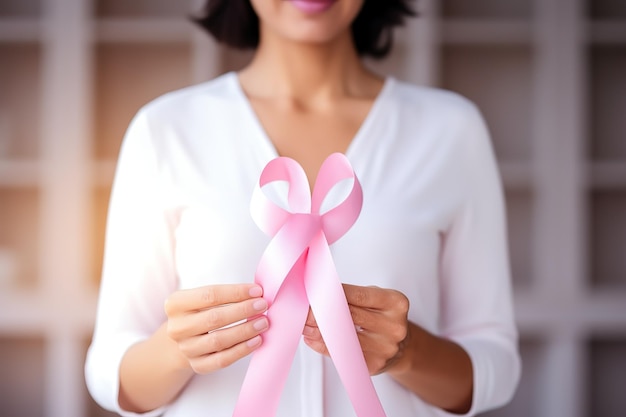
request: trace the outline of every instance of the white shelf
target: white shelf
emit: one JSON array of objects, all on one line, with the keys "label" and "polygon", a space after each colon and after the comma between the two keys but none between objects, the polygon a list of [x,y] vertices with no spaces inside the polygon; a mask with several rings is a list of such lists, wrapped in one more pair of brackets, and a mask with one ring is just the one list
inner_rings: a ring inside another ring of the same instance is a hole
[{"label": "white shelf", "polygon": [[494,21],[483,19],[449,19],[441,22],[441,41],[446,44],[463,45],[493,45],[526,44],[530,43],[532,38],[531,23],[527,20],[515,19]]},{"label": "white shelf", "polygon": [[180,19],[172,18],[147,18],[141,19],[121,18],[100,19],[96,23],[96,38],[99,42],[106,43],[150,43],[191,42],[194,30],[192,23]]},{"label": "white shelf", "polygon": [[626,161],[607,162],[604,161],[600,162],[592,162],[589,167],[590,172],[589,179],[589,186],[595,189],[626,189]]},{"label": "white shelf", "polygon": [[600,332],[604,334],[619,335],[623,334],[626,339],[626,303],[624,303],[625,294],[609,290],[595,290],[583,300],[564,306],[539,294],[525,293],[518,292],[515,298],[515,312],[522,335],[529,334],[539,335],[543,338],[549,337],[549,333],[556,328],[576,335],[582,339],[588,338],[596,332]]},{"label": "white shelf", "polygon": [[466,0],[443,0],[439,2],[441,14],[444,18],[454,18],[463,17],[480,18],[494,20],[505,18],[529,18],[533,12],[532,7],[532,0],[510,0],[506,1],[496,0],[472,0],[471,2]]},{"label": "white shelf", "polygon": [[34,160],[0,159],[0,187],[34,187],[39,185],[40,179],[40,165],[38,161]]},{"label": "white shelf", "polygon": [[183,18],[188,15],[191,9],[189,0],[176,1],[166,0],[93,0],[94,6],[94,14],[99,17],[127,17],[131,18],[154,17],[170,17]]},{"label": "white shelf", "polygon": [[594,21],[589,24],[589,42],[596,44],[626,44],[626,19],[619,20],[614,20]]},{"label": "white shelf", "polygon": [[116,160],[110,159],[112,160],[101,160],[93,163],[93,185],[99,187],[107,187],[111,185],[113,181],[115,173],[116,165],[117,165]]},{"label": "white shelf", "polygon": [[71,330],[72,333],[89,335],[93,328],[93,321],[95,317],[96,294],[95,290],[82,293],[77,292],[71,302],[71,310],[59,304],[67,301],[53,299],[47,294],[42,291],[26,291],[17,289],[3,288],[0,295],[0,338],[8,334],[12,336],[28,334],[45,334]]},{"label": "white shelf", "polygon": [[15,43],[26,42],[38,42],[41,38],[41,26],[38,19],[28,18],[14,18],[0,17],[0,42],[11,42]]},{"label": "white shelf", "polygon": [[500,161],[499,166],[500,172],[504,186],[508,189],[526,189],[531,187],[532,183],[532,169],[529,163],[523,162],[518,162]]}]

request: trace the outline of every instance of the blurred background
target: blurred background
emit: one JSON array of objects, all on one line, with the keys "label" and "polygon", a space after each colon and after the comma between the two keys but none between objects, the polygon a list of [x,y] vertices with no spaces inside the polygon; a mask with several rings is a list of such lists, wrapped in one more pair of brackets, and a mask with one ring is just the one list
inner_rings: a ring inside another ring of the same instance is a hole
[{"label": "blurred background", "polygon": [[[487,414],[492,417],[626,417],[626,0],[418,0],[419,17],[397,32],[395,52],[384,62],[368,62],[375,69],[407,81],[459,91],[477,103],[489,123],[506,190],[517,321],[520,327],[524,374],[517,394],[510,406]],[[98,408],[88,396],[83,379],[83,363],[93,324],[100,271],[107,204],[121,138],[131,118],[141,105],[165,92],[203,81],[245,65],[251,54],[223,49],[185,19],[202,1],[146,0],[0,0],[0,417],[96,417],[113,415]]]}]

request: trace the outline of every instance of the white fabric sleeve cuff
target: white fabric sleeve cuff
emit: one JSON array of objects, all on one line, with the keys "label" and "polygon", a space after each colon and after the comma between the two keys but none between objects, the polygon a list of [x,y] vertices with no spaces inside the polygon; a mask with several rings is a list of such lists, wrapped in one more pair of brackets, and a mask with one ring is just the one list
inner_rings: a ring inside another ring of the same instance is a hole
[{"label": "white fabric sleeve cuff", "polygon": [[133,417],[137,416],[146,417],[160,416],[167,407],[160,407],[145,413],[136,413],[123,410],[120,406],[118,401],[120,384],[119,375],[119,370],[122,359],[128,349],[133,345],[145,339],[144,335],[129,333],[117,334],[114,339],[107,343],[100,342],[91,346],[87,355],[85,369],[85,377],[88,390],[96,402],[102,407],[107,410],[115,412],[124,417]]},{"label": "white fabric sleeve cuff", "polygon": [[452,417],[456,416],[469,417],[502,406],[510,401],[518,384],[521,373],[521,361],[517,351],[514,347],[500,341],[471,338],[460,338],[455,340],[469,355],[473,370],[473,389],[472,404],[470,410],[464,414],[453,414],[445,411],[440,415]]}]

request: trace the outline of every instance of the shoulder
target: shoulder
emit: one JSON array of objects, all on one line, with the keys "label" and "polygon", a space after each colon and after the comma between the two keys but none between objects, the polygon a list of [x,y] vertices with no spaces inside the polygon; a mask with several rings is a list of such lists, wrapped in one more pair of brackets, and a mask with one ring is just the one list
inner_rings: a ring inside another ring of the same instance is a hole
[{"label": "shoulder", "polygon": [[219,109],[222,114],[237,101],[237,93],[234,73],[226,73],[206,82],[169,92],[158,97],[147,103],[139,110],[138,115],[145,117],[152,122],[165,123],[183,118],[187,120],[195,115],[201,114],[210,117],[212,109]]},{"label": "shoulder", "polygon": [[238,86],[234,73],[227,73],[209,81],[167,93],[147,103],[136,113],[127,130],[123,142],[122,149],[126,152],[134,147],[139,152],[151,154],[160,162],[173,159],[172,155],[179,155],[190,150],[201,152],[207,148],[209,136],[213,142],[224,136],[225,126],[234,125],[240,114],[242,101],[237,90]]},{"label": "shoulder", "polygon": [[446,120],[448,125],[451,121],[461,122],[470,118],[481,117],[479,109],[472,101],[458,93],[445,89],[433,87],[417,85],[395,79],[392,79],[392,91],[391,98],[398,106],[415,114],[421,114],[428,115],[433,121]]},{"label": "shoulder", "polygon": [[[389,95],[390,109],[395,115],[399,127],[402,131],[411,132],[422,132],[421,140],[434,142],[439,148],[444,149],[447,145],[452,148],[463,147],[476,140],[490,140],[487,126],[480,110],[476,104],[461,94],[440,88],[416,85],[393,79]],[[417,137],[411,133],[410,137]]]}]

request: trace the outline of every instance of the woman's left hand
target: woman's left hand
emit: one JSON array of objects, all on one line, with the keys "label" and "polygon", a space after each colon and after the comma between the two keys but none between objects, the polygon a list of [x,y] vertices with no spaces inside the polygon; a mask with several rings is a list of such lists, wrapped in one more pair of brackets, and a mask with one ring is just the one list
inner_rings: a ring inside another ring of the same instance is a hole
[{"label": "woman's left hand", "polygon": [[[409,301],[407,297],[399,291],[374,287],[367,287],[343,284],[344,290],[351,314],[370,374],[375,375],[387,371],[392,367],[402,358],[409,334],[409,324],[408,319]],[[303,332],[304,341],[310,347],[319,353],[328,355],[328,351],[311,310],[310,309]]]}]

